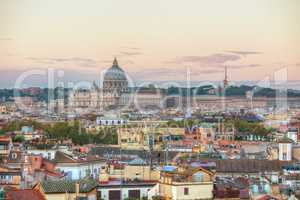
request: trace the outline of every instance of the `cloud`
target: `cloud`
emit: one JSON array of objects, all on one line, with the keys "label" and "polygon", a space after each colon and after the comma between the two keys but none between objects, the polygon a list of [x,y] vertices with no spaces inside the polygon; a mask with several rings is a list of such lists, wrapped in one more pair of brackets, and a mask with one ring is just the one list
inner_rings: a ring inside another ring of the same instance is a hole
[{"label": "cloud", "polygon": [[10,41],[14,39],[11,38],[0,38],[0,41]]},{"label": "cloud", "polygon": [[151,80],[156,79],[154,80],[160,79],[158,80],[163,80],[167,79],[171,77],[178,77],[178,74],[181,74],[181,76],[184,76],[185,72],[186,73],[184,69],[178,69],[178,67],[175,71],[174,68],[154,68],[150,69],[145,69],[130,73],[132,76],[133,77],[139,80]]},{"label": "cloud", "polygon": [[140,52],[136,52],[138,51],[133,52],[129,51],[121,51],[120,54],[124,56],[132,56],[141,55],[144,53]]},{"label": "cloud", "polygon": [[[213,73],[219,73],[218,69],[222,68],[223,70],[225,65],[229,68],[233,69],[250,68],[259,67],[262,65],[256,64],[237,64],[227,63],[229,62],[233,62],[242,60],[242,59],[241,55],[230,54],[220,53],[215,53],[217,54],[213,54],[206,56],[188,56],[178,57],[172,60],[166,61],[163,63],[168,64],[182,64],[184,65],[189,64],[193,64],[200,65],[202,68],[202,73],[208,73],[206,74]],[[207,68],[204,71],[203,68]],[[247,52],[243,52],[244,54]]]},{"label": "cloud", "polygon": [[236,69],[245,68],[250,68],[259,67],[262,65],[256,64],[242,64],[240,65],[228,65],[228,68]]},{"label": "cloud", "polygon": [[[187,72],[188,69],[183,67],[181,68],[170,67],[168,68],[164,67],[166,68],[147,69],[131,73],[133,76],[138,78],[139,80],[143,80],[143,79],[147,80],[169,78],[175,78],[173,77],[185,79]],[[212,74],[223,73],[224,70],[222,69],[215,69],[217,68],[211,69],[202,69],[202,70],[190,68],[190,74],[193,76],[209,75]]]},{"label": "cloud", "polygon": [[141,50],[141,48],[135,47],[130,47],[126,46],[128,47],[125,46],[123,47],[121,47],[121,48],[129,50]]},{"label": "cloud", "polygon": [[141,48],[135,47],[129,47],[129,49],[136,50],[141,50]]},{"label": "cloud", "polygon": [[[21,77],[23,73],[27,73],[32,70],[41,70],[46,73],[43,75],[36,74],[28,75],[22,83],[22,87],[38,86],[39,87],[48,87],[48,82],[47,69],[43,68],[30,69],[26,69],[25,65],[22,69],[12,69],[8,70],[8,67],[0,66],[0,73],[2,75],[0,81],[0,88],[11,88],[15,86],[17,79]],[[75,85],[81,82],[86,82],[92,84],[93,80],[99,80],[100,74],[89,70],[67,69],[64,66],[59,68],[55,68],[54,78],[54,82],[55,86],[59,86],[57,84],[62,81],[64,82],[66,87],[70,85]],[[59,71],[63,71],[63,78],[57,75]],[[21,68],[22,66],[18,66],[18,68]],[[2,71],[1,69],[6,69]]]},{"label": "cloud", "polygon": [[121,47],[121,49],[119,53],[117,54],[119,54],[118,57],[134,56],[142,55],[143,53],[140,48],[136,47]]},{"label": "cloud", "polygon": [[131,60],[128,59],[124,61],[121,62],[126,65],[127,64],[134,64],[135,62]]},{"label": "cloud", "polygon": [[244,56],[253,55],[258,54],[262,54],[262,52],[254,51],[226,51],[224,52],[231,53]]},{"label": "cloud", "polygon": [[191,63],[207,65],[220,65],[224,64],[229,61],[236,61],[241,59],[242,58],[238,55],[227,54],[221,53],[217,53],[215,54],[214,54],[206,56],[185,56],[176,58],[170,61],[165,62],[167,63],[171,63],[182,64]]},{"label": "cloud", "polygon": [[[119,66],[125,70],[127,70],[123,68],[124,65],[126,69],[126,65],[131,65],[135,63],[133,60],[129,59],[118,59],[118,58],[117,56]],[[106,68],[107,68],[111,67],[113,63],[113,59],[105,59],[107,60],[103,60],[99,61],[99,63]]]},{"label": "cloud", "polygon": [[202,70],[198,73],[201,74],[210,74],[223,73],[223,70],[213,69],[209,69],[205,70]]},{"label": "cloud", "polygon": [[113,59],[108,59],[106,60],[101,60],[100,62],[106,65],[111,65],[113,63]]},{"label": "cloud", "polygon": [[76,65],[82,67],[97,67],[98,60],[97,62],[96,60],[89,58],[76,57],[64,58],[54,58],[48,57],[44,58],[36,57],[27,57],[26,59],[30,60],[36,63],[43,64],[55,65],[64,64]]}]

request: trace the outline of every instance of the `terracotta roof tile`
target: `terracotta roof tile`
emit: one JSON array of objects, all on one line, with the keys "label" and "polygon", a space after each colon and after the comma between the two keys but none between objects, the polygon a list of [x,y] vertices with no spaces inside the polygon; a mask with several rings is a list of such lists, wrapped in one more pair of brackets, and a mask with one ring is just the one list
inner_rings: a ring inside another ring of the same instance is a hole
[{"label": "terracotta roof tile", "polygon": [[7,191],[7,200],[46,200],[45,198],[39,191],[31,189],[26,189],[22,190],[11,190]]}]

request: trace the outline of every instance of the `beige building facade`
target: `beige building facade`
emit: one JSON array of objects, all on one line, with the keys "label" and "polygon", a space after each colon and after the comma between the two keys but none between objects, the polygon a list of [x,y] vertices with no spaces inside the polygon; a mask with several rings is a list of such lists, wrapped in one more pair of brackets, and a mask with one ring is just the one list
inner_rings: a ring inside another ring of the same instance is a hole
[{"label": "beige building facade", "polygon": [[179,169],[175,171],[169,172],[161,172],[161,177],[159,183],[158,196],[161,196],[167,199],[178,200],[185,200],[208,199],[213,199],[213,174],[212,172],[200,167],[195,169],[185,169],[181,170]]}]

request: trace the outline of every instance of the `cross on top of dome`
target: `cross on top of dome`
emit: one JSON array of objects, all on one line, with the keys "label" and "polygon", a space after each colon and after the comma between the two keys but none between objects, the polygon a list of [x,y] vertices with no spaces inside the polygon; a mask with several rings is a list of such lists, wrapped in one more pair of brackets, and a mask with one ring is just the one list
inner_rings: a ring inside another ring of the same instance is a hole
[{"label": "cross on top of dome", "polygon": [[117,58],[115,56],[112,67],[115,67],[119,68]]}]

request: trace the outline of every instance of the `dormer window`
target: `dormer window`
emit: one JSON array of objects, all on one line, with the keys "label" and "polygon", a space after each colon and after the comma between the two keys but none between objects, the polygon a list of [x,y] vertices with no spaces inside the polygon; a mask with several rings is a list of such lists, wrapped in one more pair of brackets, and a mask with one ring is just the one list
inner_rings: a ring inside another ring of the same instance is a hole
[{"label": "dormer window", "polygon": [[12,158],[15,159],[17,158],[17,154],[16,153],[12,153]]}]

